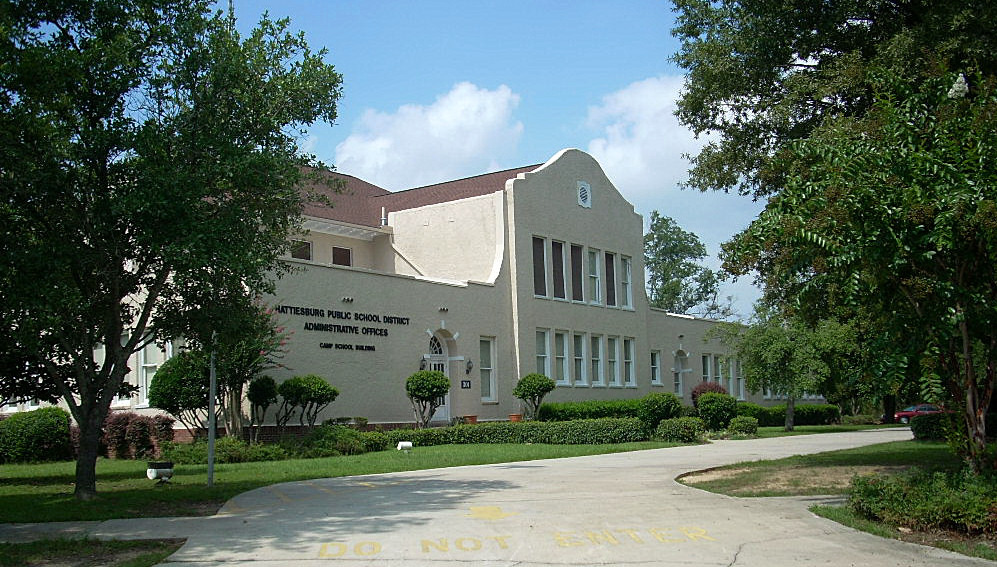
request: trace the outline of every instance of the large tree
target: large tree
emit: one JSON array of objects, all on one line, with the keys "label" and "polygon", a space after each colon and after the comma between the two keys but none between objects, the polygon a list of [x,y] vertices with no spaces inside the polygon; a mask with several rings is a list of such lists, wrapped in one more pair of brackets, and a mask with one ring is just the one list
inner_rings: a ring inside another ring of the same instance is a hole
[{"label": "large tree", "polygon": [[334,120],[342,80],[320,52],[311,52],[302,35],[288,33],[288,22],[264,18],[246,38],[236,32],[232,16],[213,12],[207,0],[71,0],[56,3],[27,0],[5,4],[0,11],[0,248],[3,265],[0,294],[11,307],[0,310],[14,343],[44,369],[44,381],[55,386],[81,429],[75,493],[84,500],[96,495],[95,465],[102,424],[127,375],[129,356],[157,337],[157,320],[166,313],[197,309],[213,298],[271,290],[273,277],[283,270],[278,258],[286,246],[286,234],[300,224],[302,168],[311,161],[296,144],[305,124]]},{"label": "large tree", "polygon": [[886,64],[909,71],[931,67],[933,61],[947,61],[953,69],[975,65],[992,70],[997,59],[997,4],[990,0],[940,1],[820,0],[746,1],[728,0],[673,0],[678,21],[673,33],[682,44],[673,61],[688,72],[686,84],[676,112],[681,122],[698,134],[710,134],[711,141],[693,158],[688,185],[696,189],[734,191],[763,197],[780,191],[786,171],[771,159],[794,140],[805,138],[829,116],[863,116],[872,103],[868,68]]},{"label": "large tree", "polygon": [[699,262],[707,256],[707,250],[696,234],[684,230],[671,218],[651,211],[649,229],[644,238],[644,251],[648,298],[651,306],[675,313],[687,313],[695,307],[708,307],[716,304],[719,284],[716,274]]}]

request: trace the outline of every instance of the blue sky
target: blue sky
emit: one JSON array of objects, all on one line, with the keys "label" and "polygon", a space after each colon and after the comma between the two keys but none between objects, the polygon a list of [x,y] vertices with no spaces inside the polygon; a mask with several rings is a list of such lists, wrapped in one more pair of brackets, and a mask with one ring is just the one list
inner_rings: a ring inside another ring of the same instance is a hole
[{"label": "blue sky", "polygon": [[[488,1],[234,0],[240,29],[249,30],[265,10],[273,17],[290,17],[292,29],[304,32],[311,48],[328,48],[327,58],[345,78],[336,125],[315,125],[301,145],[337,169],[393,191],[545,161],[562,148],[575,147],[594,155],[619,190],[645,218],[653,209],[673,218],[684,228],[697,234],[707,246],[713,268],[720,243],[747,225],[763,206],[741,196],[680,190],[688,165],[682,154],[696,152],[703,142],[679,125],[672,112],[682,84],[682,72],[668,59],[679,47],[670,32],[675,19],[670,2],[643,0],[621,2],[524,0]],[[735,296],[738,309],[746,316],[759,293],[746,280],[726,285],[721,294]]]}]

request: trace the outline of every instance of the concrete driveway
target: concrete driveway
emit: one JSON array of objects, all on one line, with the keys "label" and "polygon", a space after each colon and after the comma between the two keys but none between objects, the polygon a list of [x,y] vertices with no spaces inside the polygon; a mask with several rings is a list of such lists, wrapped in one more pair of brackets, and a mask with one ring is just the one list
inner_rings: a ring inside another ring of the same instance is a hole
[{"label": "concrete driveway", "polygon": [[995,565],[989,562],[931,548],[873,537],[808,513],[807,505],[820,499],[773,498],[747,499],[716,495],[678,484],[673,479],[683,473],[735,462],[820,452],[910,438],[909,429],[882,430],[741,441],[719,441],[708,445],[575,458],[297,482],[254,490],[234,498],[214,517],[105,521],[88,526],[86,534],[99,538],[186,537],[188,542],[163,565],[174,567],[240,565],[260,567],[325,565],[359,566],[404,565],[458,566],[571,565],[750,566],[767,567],[813,565],[897,567]]}]

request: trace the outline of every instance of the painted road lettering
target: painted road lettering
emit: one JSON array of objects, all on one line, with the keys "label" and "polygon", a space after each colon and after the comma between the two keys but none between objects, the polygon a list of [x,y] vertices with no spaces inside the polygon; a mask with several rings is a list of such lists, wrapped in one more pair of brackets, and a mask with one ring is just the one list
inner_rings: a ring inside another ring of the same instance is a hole
[{"label": "painted road lettering", "polygon": [[[548,542],[562,548],[585,547],[611,547],[625,545],[665,544],[691,542],[714,542],[719,541],[708,534],[706,529],[694,526],[681,526],[672,528],[655,527],[642,529],[606,529],[586,531],[558,531],[551,534]],[[488,536],[474,536],[431,538],[423,538],[413,542],[422,554],[438,554],[488,552],[510,549],[514,537],[509,535],[492,535]],[[320,545],[318,557],[325,559],[352,557],[370,557],[382,553],[383,547],[380,542],[366,540],[354,542],[327,542]]]}]

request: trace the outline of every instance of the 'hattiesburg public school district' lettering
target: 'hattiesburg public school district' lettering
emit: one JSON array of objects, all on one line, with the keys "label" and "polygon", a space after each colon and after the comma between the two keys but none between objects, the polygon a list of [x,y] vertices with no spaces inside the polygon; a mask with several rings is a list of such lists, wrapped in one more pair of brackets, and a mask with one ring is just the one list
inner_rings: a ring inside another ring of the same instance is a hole
[{"label": "'hattiesburg public school district' lettering", "polygon": [[[303,326],[303,330],[356,335],[387,337],[389,333],[388,328],[368,326],[353,325],[345,322],[374,323],[393,325],[409,325],[410,317],[402,317],[393,315],[345,311],[288,305],[280,305],[273,308],[277,313],[305,317],[329,319],[335,319],[344,323],[333,323],[306,321]],[[371,345],[350,344],[342,343],[319,343],[320,348],[342,350],[375,351],[375,347]]]}]

